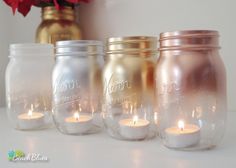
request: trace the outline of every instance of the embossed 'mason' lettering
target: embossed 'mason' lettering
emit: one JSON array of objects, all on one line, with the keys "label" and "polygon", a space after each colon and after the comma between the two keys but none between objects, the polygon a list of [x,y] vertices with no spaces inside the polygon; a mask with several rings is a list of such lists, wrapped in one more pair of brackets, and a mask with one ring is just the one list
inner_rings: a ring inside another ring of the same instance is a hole
[{"label": "embossed 'mason' lettering", "polygon": [[130,82],[126,80],[118,81],[112,81],[111,83],[111,77],[109,81],[107,81],[109,82],[105,81],[104,90],[104,94],[110,94],[122,91],[126,89],[130,89],[131,87]]},{"label": "embossed 'mason' lettering", "polygon": [[160,90],[159,94],[162,94],[160,95],[164,94],[168,94],[172,93],[176,91],[179,91],[180,90],[180,86],[179,88],[178,85],[174,82],[169,82],[171,83],[162,84]]},{"label": "embossed 'mason' lettering", "polygon": [[78,89],[80,88],[79,82],[76,80],[67,80],[67,81],[60,83],[56,84],[54,88],[54,93],[60,93],[65,92],[69,90]]},{"label": "embossed 'mason' lettering", "polygon": [[118,82],[115,82],[115,84],[111,84],[108,88],[108,92],[110,93],[114,93],[117,92],[122,91],[127,88],[131,88],[131,87],[128,81],[122,81]]}]

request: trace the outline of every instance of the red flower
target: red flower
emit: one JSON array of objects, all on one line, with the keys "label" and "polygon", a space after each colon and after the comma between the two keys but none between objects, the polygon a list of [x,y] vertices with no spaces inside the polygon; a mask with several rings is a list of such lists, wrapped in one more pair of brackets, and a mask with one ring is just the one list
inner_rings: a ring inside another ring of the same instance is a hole
[{"label": "red flower", "polygon": [[77,3],[81,2],[82,1],[87,3],[88,2],[90,1],[88,0],[66,0],[67,2],[76,4]]},{"label": "red flower", "polygon": [[16,8],[17,10],[18,8],[18,12],[22,13],[25,17],[29,11],[30,11],[31,7],[33,4],[33,0],[4,0],[4,2],[8,5],[12,7],[12,10],[15,15]]},{"label": "red flower", "polygon": [[60,7],[57,1],[58,0],[53,0],[54,4],[57,10],[58,8],[58,11]]},{"label": "red flower", "polygon": [[45,3],[52,4],[56,7],[56,9],[60,10],[60,3],[58,2],[66,2],[70,4],[76,4],[83,1],[84,2],[89,2],[89,0],[4,0],[4,2],[12,8],[13,14],[15,14],[16,9],[24,16],[26,16],[30,10],[33,5],[38,6],[41,4]]}]

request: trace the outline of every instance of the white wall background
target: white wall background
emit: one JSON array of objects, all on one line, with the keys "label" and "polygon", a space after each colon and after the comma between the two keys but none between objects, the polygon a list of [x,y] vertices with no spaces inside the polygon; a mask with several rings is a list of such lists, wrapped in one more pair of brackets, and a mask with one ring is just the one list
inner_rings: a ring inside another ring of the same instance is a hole
[{"label": "white wall background", "polygon": [[[79,10],[80,22],[86,39],[98,39],[103,40],[107,37],[112,36],[139,35],[151,35],[158,36],[160,32],[184,29],[214,29],[219,30],[221,35],[220,39],[222,48],[221,54],[227,70],[228,93],[229,111],[236,111],[236,105],[234,95],[236,95],[236,89],[234,85],[236,82],[236,62],[236,0],[152,0],[91,0],[91,4],[82,5]],[[0,106],[5,104],[4,87],[4,74],[6,65],[8,61],[8,43],[25,42],[33,41],[35,30],[40,21],[40,10],[36,8],[32,8],[31,12],[24,18],[18,14],[16,16],[12,16],[11,10],[2,2],[0,2],[0,79]]]}]

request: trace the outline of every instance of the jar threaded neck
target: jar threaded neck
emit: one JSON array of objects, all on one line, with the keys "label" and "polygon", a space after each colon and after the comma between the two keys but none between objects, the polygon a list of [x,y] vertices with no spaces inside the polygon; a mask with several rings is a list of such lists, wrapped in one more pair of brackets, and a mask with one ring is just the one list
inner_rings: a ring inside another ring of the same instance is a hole
[{"label": "jar threaded neck", "polygon": [[103,45],[101,41],[87,40],[69,40],[67,41],[58,41],[56,44],[56,56],[88,56],[103,55]]},{"label": "jar threaded neck", "polygon": [[146,36],[129,36],[127,37],[116,37],[108,38],[106,44],[106,50],[108,55],[120,54],[133,55],[137,55],[147,57],[151,56],[157,53],[157,39],[156,37]]},{"label": "jar threaded neck", "polygon": [[54,53],[53,46],[52,44],[48,44],[30,43],[21,43],[17,44],[11,44],[10,47],[10,56],[8,57],[23,56],[41,56],[48,56],[52,57]]},{"label": "jar threaded neck", "polygon": [[160,51],[169,50],[201,50],[218,49],[220,48],[218,39],[220,34],[216,31],[212,30],[185,30],[181,31],[165,32],[160,34],[160,45],[159,49]]},{"label": "jar threaded neck", "polygon": [[73,21],[75,20],[75,13],[72,7],[67,6],[63,7],[59,10],[58,10],[53,6],[46,6],[48,7],[43,7],[42,10],[42,19],[45,20],[63,20],[61,19]]}]

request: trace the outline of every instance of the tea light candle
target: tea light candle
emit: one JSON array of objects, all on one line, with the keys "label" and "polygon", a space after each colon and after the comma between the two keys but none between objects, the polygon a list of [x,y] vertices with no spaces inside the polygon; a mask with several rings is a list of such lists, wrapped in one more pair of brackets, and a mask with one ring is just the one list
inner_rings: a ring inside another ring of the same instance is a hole
[{"label": "tea light candle", "polygon": [[88,115],[82,115],[77,112],[75,112],[73,116],[69,117],[68,116],[65,120],[65,125],[68,132],[68,133],[75,134],[81,134],[86,133],[91,129],[92,125],[92,117]]},{"label": "tea light candle", "polygon": [[185,124],[183,120],[179,120],[178,122],[178,126],[167,128],[165,131],[166,139],[166,143],[168,147],[177,148],[182,148],[192,146],[197,144],[200,140],[200,129],[197,125],[189,124]]},{"label": "tea light candle", "polygon": [[138,119],[138,116],[135,115],[132,119],[123,119],[119,121],[120,130],[120,134],[125,138],[131,140],[137,140],[144,139],[148,134],[149,130],[149,126],[150,122],[146,120],[142,119]]},{"label": "tea light candle", "polygon": [[44,122],[44,114],[42,113],[37,112],[33,112],[33,111],[32,107],[28,112],[29,113],[25,113],[18,115],[18,120],[19,128],[22,129],[32,129],[41,128],[39,127],[43,126]]}]

